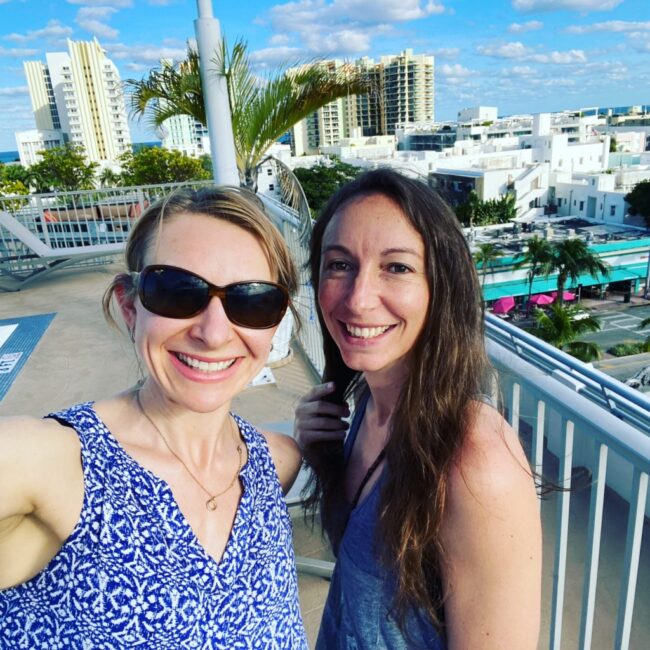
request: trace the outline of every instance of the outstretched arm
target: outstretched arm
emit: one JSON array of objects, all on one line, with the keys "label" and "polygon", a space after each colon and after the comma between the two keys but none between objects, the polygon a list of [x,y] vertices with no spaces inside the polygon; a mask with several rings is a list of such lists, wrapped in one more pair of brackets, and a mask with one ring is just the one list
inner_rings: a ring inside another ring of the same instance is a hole
[{"label": "outstretched arm", "polygon": [[448,595],[444,607],[449,650],[496,649],[536,650],[539,631],[541,598],[541,527],[535,487],[525,456],[516,435],[499,414],[490,407],[481,404],[458,461],[450,474],[447,509],[443,526],[443,542],[446,553],[446,564],[443,572]]}]

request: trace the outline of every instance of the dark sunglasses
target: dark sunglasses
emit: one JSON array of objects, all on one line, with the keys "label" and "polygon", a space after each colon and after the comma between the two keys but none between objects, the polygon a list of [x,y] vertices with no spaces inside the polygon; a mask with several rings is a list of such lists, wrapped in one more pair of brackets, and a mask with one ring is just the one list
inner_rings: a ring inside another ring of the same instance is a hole
[{"label": "dark sunglasses", "polygon": [[289,296],[286,288],[276,283],[263,281],[245,281],[233,283],[223,287],[217,286],[195,274],[181,268],[165,265],[152,265],[144,268],[141,272],[131,274],[137,284],[138,294],[142,304],[148,311],[167,318],[182,319],[190,318],[198,314],[207,307],[211,298],[216,296],[221,299],[227,318],[235,325],[253,329],[267,329],[279,324],[288,306]]}]

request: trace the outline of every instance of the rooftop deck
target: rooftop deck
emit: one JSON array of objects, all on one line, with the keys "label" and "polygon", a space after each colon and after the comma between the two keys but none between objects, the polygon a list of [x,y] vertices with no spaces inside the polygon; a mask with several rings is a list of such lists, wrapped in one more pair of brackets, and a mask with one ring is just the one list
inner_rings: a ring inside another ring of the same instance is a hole
[{"label": "rooftop deck", "polygon": [[[650,401],[493,317],[488,318],[489,355],[500,370],[500,385],[494,388],[512,425],[520,432],[535,467],[573,490],[557,494],[541,505],[544,527],[544,609],[540,648],[646,648],[650,633],[650,532],[647,499],[650,464]],[[138,379],[138,369],[128,338],[106,327],[100,308],[101,295],[117,267],[113,264],[93,269],[61,269],[18,292],[0,294],[0,319],[56,312],[56,316],[6,396],[0,402],[0,414],[27,413],[39,415],[77,402],[105,397],[126,388]],[[248,389],[236,401],[233,408],[256,424],[279,423],[289,431],[295,401],[314,381],[313,369],[322,362],[310,288],[305,277],[297,303],[304,313],[301,340],[290,363],[273,370],[277,383]],[[314,640],[328,584],[322,578],[300,575],[301,603],[310,638]],[[298,555],[325,558],[328,554],[319,534],[311,534],[298,517],[295,521],[295,544]],[[296,256],[302,261],[300,224],[285,214],[282,229]],[[305,363],[304,350],[312,361]]]}]

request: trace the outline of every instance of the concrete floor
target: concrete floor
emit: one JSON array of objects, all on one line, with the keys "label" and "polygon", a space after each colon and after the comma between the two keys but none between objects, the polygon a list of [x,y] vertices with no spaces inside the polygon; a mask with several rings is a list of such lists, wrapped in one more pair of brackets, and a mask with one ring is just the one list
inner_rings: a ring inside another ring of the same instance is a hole
[{"label": "concrete floor", "polygon": [[[97,269],[60,271],[18,293],[0,293],[0,319],[55,312],[56,316],[0,405],[1,416],[22,413],[40,415],[78,402],[101,398],[125,389],[139,379],[139,370],[128,338],[106,326],[101,310],[101,295],[118,267],[111,264]],[[612,648],[619,589],[622,552],[621,538],[626,526],[627,505],[612,494],[608,494],[606,520],[604,526],[594,639],[591,647],[595,650]],[[289,430],[296,401],[313,383],[313,376],[297,351],[289,363],[273,370],[277,383],[247,389],[235,402],[233,409],[256,424],[273,422],[282,423],[285,430]],[[589,491],[585,490],[572,493],[571,525],[562,648],[577,648],[578,620],[580,610]],[[646,650],[650,645],[650,526],[646,523],[630,649]],[[543,623],[539,648],[548,647],[549,607],[552,591],[556,512],[555,499],[543,502],[544,546]],[[329,582],[321,578],[300,574],[299,581],[301,605],[311,647],[314,643]],[[312,532],[299,515],[294,520],[294,541],[297,554],[322,559],[332,559],[318,529]],[[551,457],[547,471],[552,477],[553,461]]]}]

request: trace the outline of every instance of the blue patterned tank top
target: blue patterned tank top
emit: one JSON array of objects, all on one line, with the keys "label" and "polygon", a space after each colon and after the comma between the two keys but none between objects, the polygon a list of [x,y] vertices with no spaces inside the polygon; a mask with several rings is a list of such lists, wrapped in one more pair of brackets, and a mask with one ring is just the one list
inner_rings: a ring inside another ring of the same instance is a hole
[{"label": "blue patterned tank top", "polygon": [[[339,513],[341,517],[347,518],[347,523],[341,542],[335,550],[337,559],[323,615],[317,643],[317,650],[444,650],[445,644],[429,621],[421,612],[409,611],[406,622],[406,633],[399,628],[391,612],[395,591],[395,576],[381,563],[379,543],[376,533],[380,498],[384,476],[383,472],[365,498],[351,511]],[[367,396],[360,403],[355,413],[344,447],[344,459],[348,461],[364,414],[367,401]]]},{"label": "blue patterned tank top", "polygon": [[81,517],[70,536],[46,567],[31,580],[0,592],[0,648],[107,650],[129,648],[164,650],[195,649],[302,649],[307,647],[299,608],[291,524],[279,481],[264,437],[248,423],[235,415],[249,458],[239,474],[244,488],[231,534],[221,560],[217,563],[205,551],[179,509],[168,485],[129,456],[99,419],[91,404],[82,404],[52,416],[76,429],[80,439],[85,488]]}]

